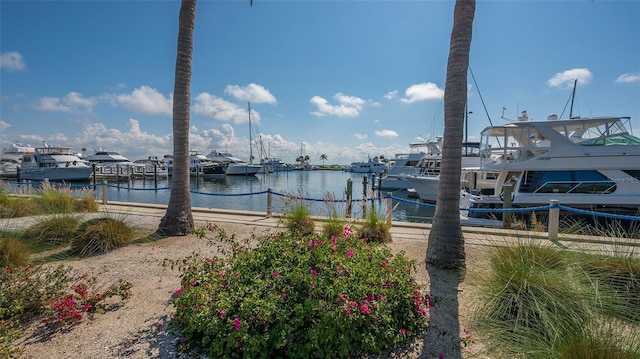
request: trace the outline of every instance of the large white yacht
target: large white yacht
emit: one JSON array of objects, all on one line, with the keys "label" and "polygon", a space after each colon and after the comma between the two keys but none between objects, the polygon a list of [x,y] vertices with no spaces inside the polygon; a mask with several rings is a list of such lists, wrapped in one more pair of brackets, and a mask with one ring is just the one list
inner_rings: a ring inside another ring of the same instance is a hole
[{"label": "large white yacht", "polygon": [[257,174],[261,170],[262,166],[260,165],[249,163],[238,158],[229,153],[215,151],[211,151],[206,157],[214,161],[220,162],[226,164],[226,175],[244,175],[248,176]]},{"label": "large white yacht", "polygon": [[35,154],[25,154],[21,163],[19,179],[41,181],[47,179],[53,181],[88,181],[92,174],[92,168],[88,162],[82,159],[72,152],[72,148],[68,147],[63,147],[49,146],[45,144],[43,147],[35,147]]},{"label": "large white yacht", "polygon": [[406,153],[397,153],[394,157],[389,160],[389,166],[386,172],[382,176],[380,180],[380,190],[406,190],[414,187],[405,177],[415,175],[419,168],[418,166],[426,163],[423,159],[430,159],[437,160],[441,158],[441,149],[442,139],[438,137],[437,141],[422,141],[409,144],[410,152]]},{"label": "large white yacht", "polygon": [[379,174],[385,172],[387,169],[388,165],[377,157],[372,158],[374,159],[369,158],[367,162],[355,162],[351,163],[350,168],[350,172],[361,173],[374,173]]},{"label": "large white yacht", "polygon": [[[415,173],[404,178],[412,187],[422,202],[435,203],[437,199],[438,190],[440,179],[440,171],[442,159],[442,154],[436,154],[438,155],[426,156],[417,164]],[[461,157],[461,179],[460,188],[467,187],[475,189],[493,186],[496,176],[495,171],[479,171],[480,159],[480,142],[463,142]]]},{"label": "large white yacht", "polygon": [[[481,132],[480,169],[499,171],[499,176],[492,188],[479,191],[461,190],[461,208],[503,208],[503,185],[510,182],[513,186],[512,207],[523,208],[549,205],[551,200],[558,200],[561,205],[585,210],[630,215],[638,215],[640,208],[640,138],[634,136],[625,128],[625,122],[630,122],[629,117],[574,118],[559,120],[557,115],[552,115],[542,121],[530,121],[525,111],[517,121],[498,126],[487,127]],[[487,217],[490,213],[469,211],[469,217]]]}]

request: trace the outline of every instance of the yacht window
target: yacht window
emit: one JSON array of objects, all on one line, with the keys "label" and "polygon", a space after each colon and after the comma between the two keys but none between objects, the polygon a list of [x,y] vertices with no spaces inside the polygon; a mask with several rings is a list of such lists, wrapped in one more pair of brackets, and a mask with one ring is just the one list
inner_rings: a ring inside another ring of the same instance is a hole
[{"label": "yacht window", "polygon": [[624,170],[622,171],[633,177],[637,180],[640,180],[640,170]]},{"label": "yacht window", "polygon": [[616,188],[616,183],[596,170],[590,171],[527,171],[518,192],[531,193],[554,193],[577,194],[609,194],[614,192]]}]

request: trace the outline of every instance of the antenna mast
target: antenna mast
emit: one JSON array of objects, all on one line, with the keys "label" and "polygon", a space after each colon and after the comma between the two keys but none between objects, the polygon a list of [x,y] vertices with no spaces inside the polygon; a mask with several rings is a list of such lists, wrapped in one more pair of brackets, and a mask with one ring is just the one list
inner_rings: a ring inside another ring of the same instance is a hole
[{"label": "antenna mast", "polygon": [[249,138],[250,152],[249,163],[252,163],[253,159],[252,148],[252,142],[251,115],[251,111],[250,102],[248,102],[248,106],[249,124],[249,134],[250,134]]}]

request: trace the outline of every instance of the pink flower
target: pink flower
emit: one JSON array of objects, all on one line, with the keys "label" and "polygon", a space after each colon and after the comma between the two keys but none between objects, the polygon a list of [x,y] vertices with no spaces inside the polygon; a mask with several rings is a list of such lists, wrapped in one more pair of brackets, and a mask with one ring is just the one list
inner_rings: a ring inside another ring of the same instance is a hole
[{"label": "pink flower", "polygon": [[344,308],[346,313],[350,316],[351,314],[351,309],[349,307],[345,306]]},{"label": "pink flower", "polygon": [[408,331],[404,328],[401,328],[400,330],[401,334],[406,335],[407,335]]},{"label": "pink flower", "polygon": [[315,269],[311,269],[311,275],[313,276],[317,276],[317,271]]},{"label": "pink flower", "polygon": [[185,289],[184,285],[183,287],[182,287],[175,291],[175,296],[178,297],[180,296]]},{"label": "pink flower", "polygon": [[370,314],[371,310],[367,305],[366,303],[363,304],[360,307],[361,314],[362,313],[366,315],[366,314]]},{"label": "pink flower", "polygon": [[382,264],[382,266],[386,267],[388,265],[387,261],[383,261]]},{"label": "pink flower", "polygon": [[343,232],[343,236],[347,237],[351,237],[353,232],[352,231],[351,227],[347,226],[346,225]]},{"label": "pink flower", "polygon": [[352,251],[348,251],[347,253],[347,257],[351,257],[350,258],[354,256],[354,252]]},{"label": "pink flower", "polygon": [[190,280],[189,284],[192,286],[195,286],[196,285],[196,281],[197,280],[194,279]]},{"label": "pink flower", "polygon": [[223,317],[227,314],[225,313],[227,313],[225,309],[221,309],[219,312],[220,316]]},{"label": "pink flower", "polygon": [[235,330],[239,330],[241,327],[241,322],[239,318],[237,317],[235,318],[234,319],[234,328]]},{"label": "pink flower", "polygon": [[276,271],[272,272],[272,274],[273,277],[278,277],[279,275],[280,274]]},{"label": "pink flower", "polygon": [[343,270],[343,266],[339,264],[338,265],[337,267],[338,271],[342,271]]}]

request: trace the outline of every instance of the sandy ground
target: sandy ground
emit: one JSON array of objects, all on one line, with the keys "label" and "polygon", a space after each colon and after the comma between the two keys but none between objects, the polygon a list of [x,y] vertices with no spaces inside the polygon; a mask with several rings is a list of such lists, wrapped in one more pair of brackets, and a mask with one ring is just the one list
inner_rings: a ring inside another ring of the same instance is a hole
[{"label": "sandy ground", "polygon": [[[82,322],[66,331],[50,333],[39,324],[35,324],[27,329],[23,336],[16,344],[24,348],[23,358],[199,358],[204,356],[196,352],[184,353],[176,349],[177,337],[168,332],[167,324],[174,311],[170,298],[179,285],[178,273],[160,265],[164,259],[182,259],[195,251],[205,254],[215,254],[215,247],[208,245],[206,241],[191,235],[183,237],[172,237],[141,244],[135,244],[104,254],[84,259],[75,259],[64,262],[80,273],[97,276],[103,283],[115,283],[121,278],[133,283],[131,298],[123,302],[119,308],[85,318]],[[489,358],[486,350],[470,330],[471,342],[466,346],[460,345],[459,339],[470,326],[470,312],[473,301],[472,276],[468,275],[460,285],[457,279],[425,267],[426,235],[422,238],[397,238],[388,246],[395,252],[404,251],[408,257],[416,260],[416,280],[426,286],[431,294],[442,299],[430,313],[433,330],[424,336],[418,337],[406,347],[384,355],[390,358],[439,358],[441,354],[446,358]],[[222,222],[213,222],[230,234],[234,234],[239,238],[250,238],[252,234],[262,234],[279,229],[267,226]],[[484,248],[477,246],[468,246],[468,268],[477,268],[481,264]],[[159,217],[134,216],[130,218],[139,226],[147,228],[157,228]]]}]

